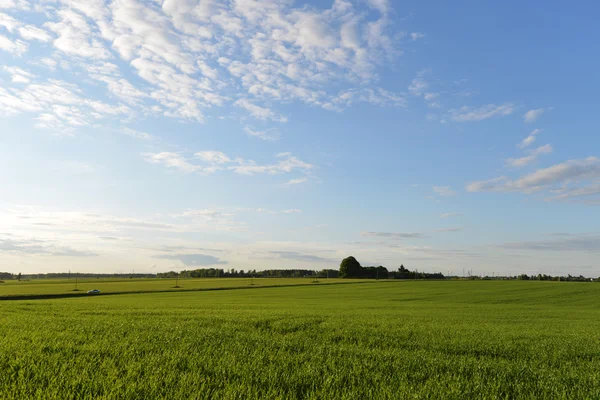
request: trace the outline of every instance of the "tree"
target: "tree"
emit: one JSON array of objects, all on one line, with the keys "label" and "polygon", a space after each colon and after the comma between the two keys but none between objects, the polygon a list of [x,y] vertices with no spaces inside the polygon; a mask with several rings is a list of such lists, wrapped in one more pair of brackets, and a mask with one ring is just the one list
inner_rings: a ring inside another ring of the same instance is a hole
[{"label": "tree", "polygon": [[344,259],[343,259],[340,265],[340,269],[339,276],[341,278],[357,278],[361,277],[362,268],[360,264],[353,256],[350,256]]},{"label": "tree", "polygon": [[20,281],[22,276],[21,273],[18,273],[17,278],[18,281]]}]

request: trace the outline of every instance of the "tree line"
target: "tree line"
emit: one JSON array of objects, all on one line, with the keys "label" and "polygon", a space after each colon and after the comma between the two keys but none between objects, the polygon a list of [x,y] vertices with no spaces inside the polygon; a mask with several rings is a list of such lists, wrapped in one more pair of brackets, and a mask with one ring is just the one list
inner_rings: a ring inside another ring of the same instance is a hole
[{"label": "tree line", "polygon": [[0,280],[15,280],[38,279],[67,279],[76,277],[81,279],[84,278],[127,278],[156,278],[156,274],[144,273],[91,273],[76,273],[72,272],[56,273],[25,274],[20,274],[22,273],[15,274],[7,272],[0,272]]},{"label": "tree line", "polygon": [[523,274],[512,276],[502,276],[488,277],[470,276],[466,279],[454,276],[446,277],[441,272],[433,273],[422,272],[415,270],[409,270],[402,265],[396,270],[391,271],[382,266],[369,266],[363,267],[354,257],[350,256],[341,261],[339,270],[335,269],[312,270],[306,269],[293,269],[245,270],[208,268],[189,270],[164,272],[155,274],[145,273],[132,273],[128,274],[118,273],[74,273],[70,272],[60,273],[28,274],[15,274],[8,272],[0,272],[0,282],[10,280],[47,279],[92,278],[173,278],[177,277],[182,278],[299,278],[303,277],[318,278],[347,278],[380,279],[451,279],[489,280],[493,279],[514,280],[533,280],[579,282],[600,281],[600,278],[588,278],[581,275],[554,276],[545,274],[531,275]]},{"label": "tree line", "polygon": [[331,269],[319,270],[297,269],[274,269],[258,271],[256,270],[239,270],[233,269],[203,268],[204,269],[184,270],[178,272],[172,271],[157,274],[157,278],[174,278],[178,276],[181,278],[298,278],[302,277],[325,278],[338,278],[338,271]]},{"label": "tree line", "polygon": [[351,256],[342,260],[340,267],[339,274],[340,278],[352,278],[375,279],[445,279],[445,276],[441,273],[428,273],[408,270],[402,264],[397,271],[388,271],[388,269],[382,266],[368,266],[364,267],[357,261],[355,257]]}]

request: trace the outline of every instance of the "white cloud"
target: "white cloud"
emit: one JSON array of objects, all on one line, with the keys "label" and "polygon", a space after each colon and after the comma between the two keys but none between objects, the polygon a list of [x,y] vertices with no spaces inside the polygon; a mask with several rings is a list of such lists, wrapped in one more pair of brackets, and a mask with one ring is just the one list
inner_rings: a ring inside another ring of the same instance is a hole
[{"label": "white cloud", "polygon": [[421,77],[418,77],[413,79],[408,89],[410,93],[417,96],[421,96],[429,87],[428,83],[425,79]]},{"label": "white cloud", "polygon": [[0,13],[0,27],[4,27],[7,31],[11,33],[15,31],[17,27],[21,25],[19,21],[8,15],[3,13]]},{"label": "white cloud", "polygon": [[0,35],[0,49],[18,56],[22,55],[26,50],[27,52],[28,47],[27,43],[19,40],[13,41],[2,35]]},{"label": "white cloud", "polygon": [[444,197],[448,197],[455,196],[457,193],[448,186],[433,186],[433,191],[440,196]]},{"label": "white cloud", "polygon": [[388,12],[390,8],[390,5],[388,0],[367,0],[370,6],[378,10],[382,13],[384,14]]},{"label": "white cloud", "polygon": [[534,122],[542,116],[542,114],[547,110],[542,108],[543,109],[534,109],[530,110],[525,113],[523,118],[525,123],[530,123]]},{"label": "white cloud", "polygon": [[57,257],[94,257],[98,255],[90,251],[83,251],[70,247],[57,246],[51,242],[33,238],[23,239],[16,239],[11,237],[7,239],[0,238],[0,252],[17,255],[20,257],[24,257],[34,255],[47,255]]},{"label": "white cloud", "polygon": [[130,128],[124,127],[119,130],[125,135],[138,139],[151,141],[149,140],[154,140],[153,136],[145,132],[138,131]]},{"label": "white cloud", "polygon": [[361,232],[361,236],[366,237],[380,237],[394,239],[417,239],[426,237],[420,233],[411,233],[389,232],[370,232]]},{"label": "white cloud", "polygon": [[7,71],[12,74],[18,84],[27,84],[18,88],[14,87],[9,91],[0,87],[0,112],[10,115],[35,112],[39,115],[34,119],[36,127],[51,129],[62,135],[72,135],[78,128],[92,124],[99,120],[122,115],[128,113],[129,109],[121,105],[111,105],[98,101],[93,101],[83,98],[81,89],[75,85],[62,81],[51,79],[45,82],[28,83],[34,76],[26,71],[21,70],[20,68],[8,67]]},{"label": "white cloud", "polygon": [[521,177],[513,181],[507,177],[500,177],[485,181],[480,181],[469,183],[466,187],[469,192],[511,192],[532,193],[547,189],[551,189],[562,190],[557,185],[569,185],[574,183],[600,179],[600,160],[596,157],[588,157],[588,158],[576,160],[571,160],[546,168],[540,169],[530,174]]},{"label": "white cloud", "polygon": [[564,187],[550,191],[556,194],[547,198],[548,201],[573,201],[588,204],[600,205],[599,198],[588,200],[580,198],[586,198],[594,196],[600,196],[600,182],[597,182],[586,185],[588,186],[568,187]]},{"label": "white cloud", "polygon": [[246,99],[241,99],[237,101],[234,104],[245,109],[250,112],[251,115],[258,119],[263,120],[270,120],[280,122],[287,122],[287,118],[278,114],[267,108],[258,106],[252,103]]},{"label": "white cloud", "polygon": [[52,38],[46,31],[37,27],[30,25],[26,25],[19,28],[19,32],[22,38],[26,40],[35,40],[43,42],[49,42]]},{"label": "white cloud", "polygon": [[330,110],[341,111],[345,108],[359,102],[364,102],[379,106],[387,106],[406,107],[406,101],[405,97],[393,93],[381,88],[366,88],[364,89],[351,89],[345,90],[340,93],[329,102],[322,104],[322,108]]},{"label": "white cloud", "polygon": [[96,59],[104,59],[111,58],[110,52],[105,48],[84,17],[71,9],[64,9],[58,10],[57,14],[60,18],[60,22],[48,22],[43,25],[58,35],[53,42],[56,48],[68,55],[86,57]]},{"label": "white cloud", "polygon": [[304,177],[303,178],[299,178],[290,180],[285,183],[284,185],[287,186],[291,186],[304,183],[308,181],[308,178]]},{"label": "white cloud", "polygon": [[520,148],[525,148],[534,143],[536,139],[536,136],[542,131],[539,129],[534,129],[529,135],[527,138],[523,139],[523,141],[517,146]]},{"label": "white cloud", "polygon": [[539,155],[552,153],[553,149],[551,145],[547,144],[536,149],[530,152],[529,156],[518,158],[511,158],[506,160],[506,165],[513,167],[522,167],[528,165],[533,162],[537,159]]},{"label": "white cloud", "polygon": [[414,41],[424,38],[426,35],[422,33],[418,32],[414,32],[410,34],[411,39]]},{"label": "white cloud", "polygon": [[[242,0],[226,3],[209,0],[195,1],[164,1],[161,5],[130,0],[117,0],[107,4],[101,0],[61,0],[45,3],[36,19],[46,19],[38,26],[25,24],[5,14],[0,15],[0,24],[10,35],[0,37],[0,50],[19,56],[29,49],[27,41],[51,42],[56,54],[29,63],[56,68],[59,54],[62,67],[84,82],[79,72],[84,71],[94,80],[105,84],[110,98],[127,103],[131,111],[129,119],[144,115],[161,115],[171,118],[202,123],[209,109],[234,104],[261,121],[286,122],[288,118],[277,109],[279,105],[298,101],[330,110],[340,111],[358,102],[380,105],[405,106],[404,96],[372,86],[378,79],[377,68],[402,53],[393,38],[399,37],[399,31],[387,14],[392,11],[388,0],[370,0],[369,5],[382,14],[364,12],[364,4],[335,0],[330,8],[296,5],[292,2]],[[0,7],[30,9],[30,1],[0,0]],[[275,138],[268,130],[250,128],[248,134],[264,139]],[[97,120],[87,107],[78,107],[83,121]],[[62,119],[45,109],[36,120]],[[124,68],[123,72],[99,67],[100,61]],[[90,92],[79,96],[93,102],[99,94]],[[412,32],[413,40],[422,36],[420,32]],[[16,83],[25,83],[19,77]]]},{"label": "white cloud", "polygon": [[558,238],[549,239],[534,241],[525,241],[505,243],[500,246],[505,248],[531,251],[576,252],[580,253],[585,252],[596,253],[600,252],[600,236],[593,234],[560,234]]},{"label": "white cloud", "polygon": [[228,156],[221,152],[217,151],[204,151],[194,154],[203,161],[207,163],[214,164],[222,164],[231,163],[232,161]]},{"label": "white cloud", "polygon": [[305,162],[293,156],[289,153],[281,153],[276,156],[282,160],[274,164],[260,165],[256,164],[253,160],[248,160],[238,159],[237,161],[238,165],[230,166],[229,169],[234,171],[239,174],[246,175],[251,175],[263,173],[270,174],[275,174],[288,173],[297,170],[307,172],[314,169],[314,165]]},{"label": "white cloud", "polygon": [[34,78],[34,75],[18,67],[13,67],[5,66],[4,65],[3,70],[10,74],[11,74],[11,81],[14,83],[29,83],[32,78]]},{"label": "white cloud", "polygon": [[217,151],[202,151],[195,153],[195,157],[203,162],[205,165],[192,164],[188,159],[177,153],[168,152],[154,153],[144,153],[143,155],[146,161],[155,164],[161,164],[167,167],[178,169],[183,172],[189,173],[194,172],[201,172],[209,174],[221,170],[229,170],[242,175],[267,174],[273,175],[293,172],[297,170],[306,173],[307,173],[316,167],[295,157],[290,153],[280,153],[275,156],[281,160],[275,163],[262,165],[257,163],[253,160],[247,160],[240,157],[232,158],[221,152]]},{"label": "white cloud", "polygon": [[201,167],[190,163],[182,156],[179,154],[171,152],[163,152],[159,153],[144,153],[143,155],[146,161],[153,164],[161,164],[169,168],[173,168],[188,173],[195,172],[201,169]]},{"label": "white cloud", "polygon": [[32,25],[25,24],[6,14],[0,12],[0,27],[4,27],[8,32],[13,33],[18,33],[23,39],[28,40],[36,40],[44,42],[47,42],[51,40],[51,36],[44,30]]},{"label": "white cloud", "polygon": [[506,116],[512,114],[515,110],[513,104],[509,103],[499,105],[491,104],[474,109],[466,106],[456,110],[450,110],[451,119],[457,122],[464,122],[479,121],[494,117],[495,116]]},{"label": "white cloud", "polygon": [[464,229],[461,227],[452,227],[448,228],[443,228],[437,229],[434,231],[440,233],[443,232],[456,232],[461,231]]},{"label": "white cloud", "polygon": [[286,209],[288,210],[284,210],[283,213],[288,214],[299,213],[303,212],[301,210],[297,209]]},{"label": "white cloud", "polygon": [[427,92],[426,94],[425,92],[423,96],[426,101],[429,101],[434,100],[439,97],[439,94],[437,93],[433,93]]},{"label": "white cloud", "polygon": [[57,69],[56,68],[57,64],[58,64],[56,60],[55,60],[51,58],[45,57],[43,58],[37,59],[30,61],[30,64],[44,66],[51,70]]},{"label": "white cloud", "polygon": [[30,9],[31,3],[29,0],[0,0],[0,9],[10,9],[21,10],[26,11]]},{"label": "white cloud", "polygon": [[271,134],[265,131],[262,131],[256,130],[248,126],[247,125],[244,129],[244,130],[249,136],[258,138],[262,140],[269,141],[274,141],[279,139],[279,135],[275,134]]}]

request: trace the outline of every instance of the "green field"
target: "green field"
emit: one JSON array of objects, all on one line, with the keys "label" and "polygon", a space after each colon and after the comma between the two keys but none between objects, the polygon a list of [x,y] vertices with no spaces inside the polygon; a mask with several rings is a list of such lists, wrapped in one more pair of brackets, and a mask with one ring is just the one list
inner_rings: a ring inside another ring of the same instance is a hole
[{"label": "green field", "polygon": [[583,398],[600,399],[600,284],[586,283],[495,281],[374,281],[367,283],[259,288],[232,290],[128,294],[56,299],[0,301],[0,399],[69,398],[143,399],[154,398],[294,399],[299,398],[370,399],[441,398],[448,399]]},{"label": "green field", "polygon": [[[313,285],[349,282],[342,279],[317,279],[310,277],[305,278],[224,278],[182,279],[178,280],[161,278],[137,279],[94,278],[78,279],[76,284],[75,279],[36,279],[24,281],[10,280],[0,284],[0,300],[6,298],[30,296],[59,295],[84,296],[88,290],[97,289],[103,294],[179,291],[197,291],[206,290],[276,286]],[[176,284],[180,288],[175,288]]]}]

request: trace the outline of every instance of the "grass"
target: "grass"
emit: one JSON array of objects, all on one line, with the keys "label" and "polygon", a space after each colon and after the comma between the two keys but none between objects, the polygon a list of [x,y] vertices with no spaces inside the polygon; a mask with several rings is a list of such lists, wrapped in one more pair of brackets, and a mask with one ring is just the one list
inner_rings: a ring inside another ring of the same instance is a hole
[{"label": "grass", "polygon": [[591,283],[529,282],[395,282],[358,283],[349,285],[315,285],[215,291],[152,293],[59,299],[0,302],[0,398],[99,398],[114,399],[164,398],[283,399],[306,398],[364,399],[431,398],[457,399],[474,398],[503,399],[526,398],[600,398],[600,285]]},{"label": "grass", "polygon": [[78,279],[77,286],[74,278],[68,279],[35,279],[24,281],[10,280],[0,285],[0,299],[19,297],[36,297],[68,295],[85,295],[88,290],[99,289],[104,294],[152,292],[177,291],[187,290],[191,291],[238,288],[243,288],[251,286],[265,287],[272,286],[285,286],[315,284],[326,284],[348,282],[342,279],[322,279],[316,283],[313,278],[211,278],[197,279],[179,279],[177,288],[175,278],[170,279],[152,278],[121,279],[109,278],[95,278]]}]

